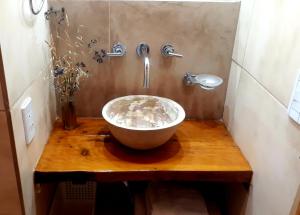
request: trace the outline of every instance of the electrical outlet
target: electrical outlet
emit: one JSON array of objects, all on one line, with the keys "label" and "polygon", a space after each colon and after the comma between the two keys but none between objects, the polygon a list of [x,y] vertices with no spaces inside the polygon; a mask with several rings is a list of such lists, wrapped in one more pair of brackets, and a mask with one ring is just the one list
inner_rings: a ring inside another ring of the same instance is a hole
[{"label": "electrical outlet", "polygon": [[33,114],[32,105],[32,99],[29,97],[25,99],[21,106],[21,110],[22,114],[24,131],[25,135],[26,144],[30,144],[32,141],[35,135],[35,126]]}]

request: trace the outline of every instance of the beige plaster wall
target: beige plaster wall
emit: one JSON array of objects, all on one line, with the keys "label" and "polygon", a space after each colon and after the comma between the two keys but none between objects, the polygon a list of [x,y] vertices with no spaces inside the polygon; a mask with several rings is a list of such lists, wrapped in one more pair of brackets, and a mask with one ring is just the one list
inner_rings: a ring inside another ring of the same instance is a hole
[{"label": "beige plaster wall", "polygon": [[[207,2],[201,1],[186,2],[176,1],[66,1],[51,1],[50,5],[57,9],[64,7],[68,14],[70,25],[70,32],[76,32],[78,25],[83,25],[87,28],[83,34],[86,41],[97,39],[101,48],[109,50],[112,45],[118,41],[127,46],[127,56],[120,58],[112,58],[102,64],[98,64],[90,57],[83,59],[90,68],[90,78],[83,82],[77,97],[77,111],[80,116],[89,116],[100,117],[100,111],[105,103],[115,97],[133,94],[151,94],[171,98],[183,105],[189,117],[203,119],[218,119],[222,117],[234,39],[239,9],[239,2],[226,1],[220,2],[211,1]],[[197,87],[185,87],[182,80],[186,72],[196,73],[206,73],[218,75],[224,79],[224,84],[214,91],[205,91]],[[150,89],[143,89],[143,59],[136,56],[136,47],[141,41],[150,44]],[[167,42],[173,44],[178,52],[185,56],[182,58],[165,58],[161,56],[160,49],[163,44]],[[57,47],[61,54],[65,48],[65,44],[57,42]]]}]

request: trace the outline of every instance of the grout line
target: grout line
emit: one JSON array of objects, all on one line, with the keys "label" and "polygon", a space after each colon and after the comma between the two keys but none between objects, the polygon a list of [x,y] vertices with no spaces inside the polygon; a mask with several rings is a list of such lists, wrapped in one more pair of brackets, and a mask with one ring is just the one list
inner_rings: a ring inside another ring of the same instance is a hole
[{"label": "grout line", "polygon": [[29,83],[18,97],[14,99],[13,103],[10,103],[9,108],[9,110],[13,110],[14,107],[25,94],[30,87],[37,81],[38,81],[39,78],[42,77],[43,71],[41,71],[36,77],[35,79],[34,79]]},{"label": "grout line", "polygon": [[[251,31],[253,27],[254,23],[254,19],[255,19],[254,17],[255,9],[257,5],[256,6],[256,1],[254,0],[253,1],[251,8],[251,11],[249,28],[247,34],[246,43],[244,44],[246,44],[244,48],[244,52],[242,57],[242,61],[241,59],[243,66],[245,62],[247,48],[249,44],[249,41],[250,35],[252,31]],[[242,2],[241,3],[242,5]]]},{"label": "grout line", "polygon": [[279,100],[279,98],[278,98],[268,89],[257,79],[246,69],[241,65],[233,59],[232,58],[232,62],[233,62],[239,66],[240,68],[241,66],[242,71],[244,70],[247,74],[259,84],[270,96],[286,109],[288,108],[284,103]]},{"label": "grout line", "polygon": [[[288,107],[282,102],[270,91],[257,79],[245,68],[234,59],[232,57],[232,61],[239,66],[243,70],[251,77],[269,94],[272,98],[280,104],[283,108],[288,109]],[[251,8],[252,6],[251,11],[250,24],[249,29],[247,34],[245,50],[243,54],[242,60],[242,64],[244,64],[245,63],[246,53],[247,48],[249,44],[249,40],[251,32],[252,29],[254,24],[252,23],[254,22],[253,19],[255,19],[254,12],[255,14],[255,9],[257,6],[257,4],[255,0],[253,1]]]}]

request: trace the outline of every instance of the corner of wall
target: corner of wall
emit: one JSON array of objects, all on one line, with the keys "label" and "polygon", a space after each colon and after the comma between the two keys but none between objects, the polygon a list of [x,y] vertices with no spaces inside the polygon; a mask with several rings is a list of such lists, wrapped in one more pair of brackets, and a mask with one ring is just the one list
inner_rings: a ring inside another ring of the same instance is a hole
[{"label": "corner of wall", "polygon": [[[32,215],[36,214],[34,185],[33,178],[33,171],[36,165],[50,134],[54,122],[56,118],[56,109],[54,89],[51,85],[51,80],[46,78],[46,74],[49,67],[49,51],[44,41],[49,39],[49,26],[43,15],[48,6],[46,2],[43,9],[39,15],[33,16],[30,11],[28,4],[22,4],[16,0],[11,1],[1,1],[0,6],[1,10],[0,17],[0,23],[3,30],[0,36],[3,55],[3,59],[9,102],[9,109],[11,116],[13,131],[13,136],[15,144],[25,210],[25,215]],[[20,106],[26,97],[31,97],[33,102],[33,112],[36,129],[36,134],[30,145],[26,145],[24,135],[24,131]]]}]

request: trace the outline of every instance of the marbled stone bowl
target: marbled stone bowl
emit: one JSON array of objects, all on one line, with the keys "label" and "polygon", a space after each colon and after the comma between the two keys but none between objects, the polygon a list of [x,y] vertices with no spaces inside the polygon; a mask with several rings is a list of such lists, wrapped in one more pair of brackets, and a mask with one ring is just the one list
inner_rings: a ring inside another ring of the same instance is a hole
[{"label": "marbled stone bowl", "polygon": [[129,95],[131,96],[120,97],[110,101],[102,108],[102,116],[107,122],[112,135],[121,143],[133,149],[140,149],[142,150],[155,148],[167,142],[174,134],[178,126],[185,118],[185,111],[180,105],[173,100],[161,97],[145,95]]}]

